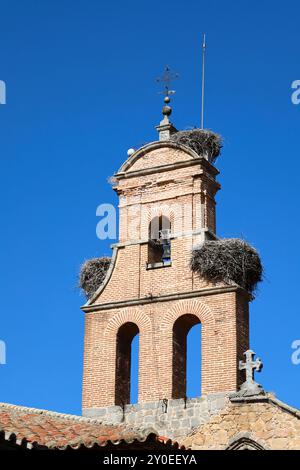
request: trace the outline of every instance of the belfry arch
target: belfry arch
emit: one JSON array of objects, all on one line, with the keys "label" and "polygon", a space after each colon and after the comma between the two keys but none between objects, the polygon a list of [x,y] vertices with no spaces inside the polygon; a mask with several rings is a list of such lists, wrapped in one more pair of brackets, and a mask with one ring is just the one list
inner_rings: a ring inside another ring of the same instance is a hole
[{"label": "belfry arch", "polygon": [[[184,314],[176,320],[173,326],[172,358],[172,399],[187,397],[187,342],[188,334],[195,325],[200,324],[200,320],[196,315],[190,314]],[[198,370],[195,370],[195,374],[200,374],[201,368],[200,364],[198,364]]]},{"label": "belfry arch", "polygon": [[131,367],[132,353],[131,348],[133,339],[139,332],[138,326],[132,322],[127,322],[118,329],[116,340],[116,356],[115,379],[115,404],[123,406],[130,403],[131,375]]}]

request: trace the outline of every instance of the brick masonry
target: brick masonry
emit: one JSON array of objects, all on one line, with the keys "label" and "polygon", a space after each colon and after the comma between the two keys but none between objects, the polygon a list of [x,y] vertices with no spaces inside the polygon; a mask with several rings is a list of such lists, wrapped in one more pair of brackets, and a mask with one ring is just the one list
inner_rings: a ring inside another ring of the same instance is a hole
[{"label": "brick masonry", "polygon": [[[97,292],[83,308],[85,315],[85,331],[83,393],[83,416],[98,419],[103,424],[124,424],[133,429],[149,431],[178,440],[182,444],[193,449],[300,449],[300,412],[276,400],[274,396],[263,394],[249,398],[234,393],[244,380],[244,371],[239,371],[238,364],[249,347],[249,296],[240,286],[209,283],[192,273],[189,262],[192,247],[216,231],[215,196],[219,186],[215,179],[217,170],[191,150],[170,142],[157,142],[143,147],[124,163],[115,178],[115,189],[119,196],[119,243],[114,247],[113,260],[104,282]],[[200,322],[202,326],[201,377],[202,390],[201,397],[186,400],[185,365],[186,358],[185,341],[190,327]],[[153,217],[169,217],[172,229],[171,250],[171,262],[154,269],[149,269],[149,224]],[[132,338],[139,332],[139,367],[138,404],[129,405],[130,373],[130,346]],[[186,210],[178,211],[178,206],[184,206]]]},{"label": "brick masonry", "polygon": [[[119,230],[119,242],[114,251],[114,261],[107,278],[96,294],[83,308],[85,312],[85,331],[83,393],[83,413],[87,410],[129,403],[128,371],[130,366],[129,347],[133,331],[139,331],[139,369],[138,400],[140,404],[185,397],[184,367],[179,365],[180,357],[178,350],[184,351],[184,337],[174,333],[174,323],[180,319],[182,330],[188,332],[190,325],[200,322],[202,326],[202,395],[235,391],[243,379],[237,366],[249,344],[248,311],[249,295],[237,286],[209,283],[192,272],[189,266],[191,250],[194,245],[200,242],[207,231],[215,233],[215,195],[220,187],[215,178],[218,172],[209,162],[186,147],[168,142],[148,144],[128,159],[116,175],[114,188],[119,196],[120,225]],[[170,265],[154,269],[147,269],[149,251],[148,232],[152,217],[160,215],[168,216],[171,222],[172,232]],[[132,224],[135,230],[133,235],[131,228]],[[185,207],[182,211],[177,207]]]}]

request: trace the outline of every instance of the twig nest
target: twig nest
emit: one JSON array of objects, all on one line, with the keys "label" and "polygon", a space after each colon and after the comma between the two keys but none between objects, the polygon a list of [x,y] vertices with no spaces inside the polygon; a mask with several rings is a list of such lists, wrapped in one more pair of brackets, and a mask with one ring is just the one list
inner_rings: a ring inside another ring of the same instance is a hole
[{"label": "twig nest", "polygon": [[110,264],[111,258],[107,257],[102,257],[100,258],[96,258],[85,261],[81,267],[80,271],[79,282],[79,286],[84,292],[87,298],[91,298],[98,288],[103,282]]},{"label": "twig nest", "polygon": [[222,137],[218,134],[206,129],[195,129],[190,130],[186,131],[179,131],[171,135],[171,139],[172,141],[184,144],[192,149],[200,156],[204,156],[212,165],[220,154],[222,146]]},{"label": "twig nest", "polygon": [[219,239],[221,240],[208,241],[193,250],[190,265],[192,270],[207,280],[213,282],[218,282],[222,281],[229,284],[235,283],[242,287],[252,294],[255,290],[259,282],[262,281],[263,269],[259,254],[253,247],[241,239]]}]

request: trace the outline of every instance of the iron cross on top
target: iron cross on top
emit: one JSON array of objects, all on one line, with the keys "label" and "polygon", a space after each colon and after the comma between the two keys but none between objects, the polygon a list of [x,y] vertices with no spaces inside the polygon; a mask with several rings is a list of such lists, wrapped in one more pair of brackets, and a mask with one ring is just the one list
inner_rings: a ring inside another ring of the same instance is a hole
[{"label": "iron cross on top", "polygon": [[253,384],[254,380],[254,371],[260,372],[263,366],[263,364],[259,357],[254,362],[254,358],[255,354],[252,350],[248,350],[243,354],[247,357],[246,358],[245,362],[241,361],[239,363],[239,370],[245,370],[246,372],[246,383],[249,385]]},{"label": "iron cross on top", "polygon": [[180,77],[179,76],[179,75],[171,70],[169,66],[165,66],[164,72],[162,76],[157,78],[156,80],[158,83],[162,83],[164,84],[164,88],[162,92],[161,93],[167,96],[171,95],[175,93],[175,90],[171,90],[170,88],[171,84],[172,81]]}]

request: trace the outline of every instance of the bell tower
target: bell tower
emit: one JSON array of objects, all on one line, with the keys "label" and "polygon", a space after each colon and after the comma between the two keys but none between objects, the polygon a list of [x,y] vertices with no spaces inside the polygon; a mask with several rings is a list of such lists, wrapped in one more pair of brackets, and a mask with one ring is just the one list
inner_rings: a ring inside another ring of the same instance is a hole
[{"label": "bell tower", "polygon": [[[218,171],[214,164],[216,152],[202,140],[202,146],[197,147],[187,139],[187,132],[178,132],[169,120],[171,112],[169,94],[166,94],[163,118],[158,127],[158,140],[142,147],[129,156],[114,176],[114,189],[119,197],[119,242],[113,246],[112,259],[104,280],[95,293],[82,308],[85,313],[85,338],[83,392],[83,413],[87,415],[98,408],[129,403],[130,379],[130,351],[132,338],[139,332],[139,361],[138,402],[142,403],[174,398],[184,398],[186,394],[186,337],[191,327],[197,323],[202,323],[202,364],[201,371],[202,395],[220,392],[235,392],[243,381],[238,365],[249,345],[248,320],[248,304],[251,297],[246,290],[237,284],[229,284],[222,281],[212,282],[192,271],[190,264],[192,248],[209,240],[216,240],[215,196],[220,187],[216,179]],[[198,129],[198,136],[213,139],[215,134]]]}]

